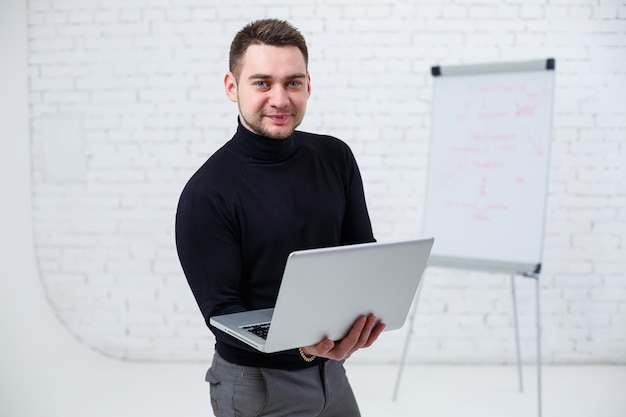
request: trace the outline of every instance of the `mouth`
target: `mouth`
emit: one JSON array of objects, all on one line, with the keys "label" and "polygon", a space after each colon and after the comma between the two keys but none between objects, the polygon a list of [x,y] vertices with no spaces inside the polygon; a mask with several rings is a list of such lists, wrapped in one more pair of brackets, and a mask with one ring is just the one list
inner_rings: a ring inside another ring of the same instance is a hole
[{"label": "mouth", "polygon": [[283,124],[287,122],[291,117],[293,115],[289,114],[272,114],[270,115],[266,115],[266,117],[276,124]]}]

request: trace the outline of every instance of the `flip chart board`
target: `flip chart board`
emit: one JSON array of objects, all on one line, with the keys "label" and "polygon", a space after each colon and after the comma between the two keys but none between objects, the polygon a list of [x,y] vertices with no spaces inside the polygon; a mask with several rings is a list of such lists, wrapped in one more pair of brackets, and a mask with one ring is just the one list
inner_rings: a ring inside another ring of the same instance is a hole
[{"label": "flip chart board", "polygon": [[541,265],[550,155],[555,63],[553,59],[525,62],[443,67],[432,67],[434,89],[431,126],[431,133],[423,229],[424,235],[435,236],[430,265],[515,273],[528,273],[539,272]]}]

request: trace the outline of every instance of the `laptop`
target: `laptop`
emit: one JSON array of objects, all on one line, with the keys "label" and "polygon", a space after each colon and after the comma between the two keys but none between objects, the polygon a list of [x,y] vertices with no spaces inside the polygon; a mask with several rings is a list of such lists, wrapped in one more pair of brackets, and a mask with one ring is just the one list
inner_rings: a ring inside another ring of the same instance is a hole
[{"label": "laptop", "polygon": [[404,325],[428,259],[434,239],[430,238],[384,243],[379,242],[296,251],[288,256],[275,308],[242,312],[210,317],[210,324],[262,352],[269,353],[316,344],[327,337],[334,341],[344,338],[358,317],[372,313],[386,324],[386,331],[400,328]]}]

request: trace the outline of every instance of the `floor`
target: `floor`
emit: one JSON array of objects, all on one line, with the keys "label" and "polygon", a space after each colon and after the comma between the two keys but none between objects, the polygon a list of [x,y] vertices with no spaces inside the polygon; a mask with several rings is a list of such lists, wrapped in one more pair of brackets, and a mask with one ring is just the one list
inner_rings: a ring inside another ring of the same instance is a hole
[{"label": "floor", "polygon": [[[203,381],[204,364],[147,364],[125,363],[104,358],[95,358],[89,363],[82,363],[76,358],[60,356],[58,360],[23,376],[18,383],[0,387],[0,406],[0,415],[4,417],[137,417],[181,416],[190,417],[210,416],[206,385]],[[397,417],[431,416],[530,417],[538,415],[536,391],[529,386],[526,392],[518,393],[514,367],[406,366],[396,401],[392,399],[397,367],[392,365],[378,365],[348,364],[348,372],[364,417],[392,416]],[[626,367],[545,367],[542,415],[554,417],[586,417],[590,416],[621,417],[626,416]]]},{"label": "floor", "polygon": [[[540,415],[537,397],[536,367],[530,367],[523,370],[525,388],[523,393],[518,390],[517,367],[469,366],[405,366],[396,401],[392,400],[397,372],[397,366],[372,366],[348,365],[348,371],[362,409],[363,417],[386,416],[402,417],[427,416],[494,416],[523,417]],[[626,367],[552,367],[542,368],[542,400],[541,415],[555,417],[586,417],[590,416],[617,417],[626,416]]]}]

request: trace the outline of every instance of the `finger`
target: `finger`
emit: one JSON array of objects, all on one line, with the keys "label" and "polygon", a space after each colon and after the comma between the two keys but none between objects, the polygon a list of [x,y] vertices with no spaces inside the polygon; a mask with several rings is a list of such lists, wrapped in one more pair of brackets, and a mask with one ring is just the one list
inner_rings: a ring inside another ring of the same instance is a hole
[{"label": "finger", "polygon": [[372,314],[371,313],[368,317],[361,336],[363,340],[362,339],[363,343],[366,343],[375,327],[379,322],[376,316]]},{"label": "finger", "polygon": [[335,343],[330,339],[326,339],[317,344],[305,347],[302,348],[304,352],[308,355],[313,355],[317,356],[324,357],[335,347]]},{"label": "finger", "polygon": [[350,335],[340,342],[340,350],[337,352],[342,355],[342,359],[347,359],[355,352],[366,344],[373,329],[376,323],[376,316],[370,315],[371,316],[359,318],[353,327]]},{"label": "finger", "polygon": [[379,322],[370,334],[367,341],[362,347],[369,347],[375,342],[386,327],[386,323]]},{"label": "finger", "polygon": [[357,319],[355,323],[346,337],[345,337],[338,343],[336,345],[332,352],[334,359],[340,360],[343,359],[347,359],[354,350],[353,349],[360,341],[362,333],[367,322],[367,317],[362,316]]},{"label": "finger", "polygon": [[374,332],[377,328],[378,320],[372,313],[367,318],[367,319],[359,337],[358,341],[355,345],[351,347],[348,357],[353,353],[359,349],[363,347],[367,347],[373,343],[378,336],[382,330],[377,330],[377,334],[373,335],[376,337],[370,342],[373,330]]}]

